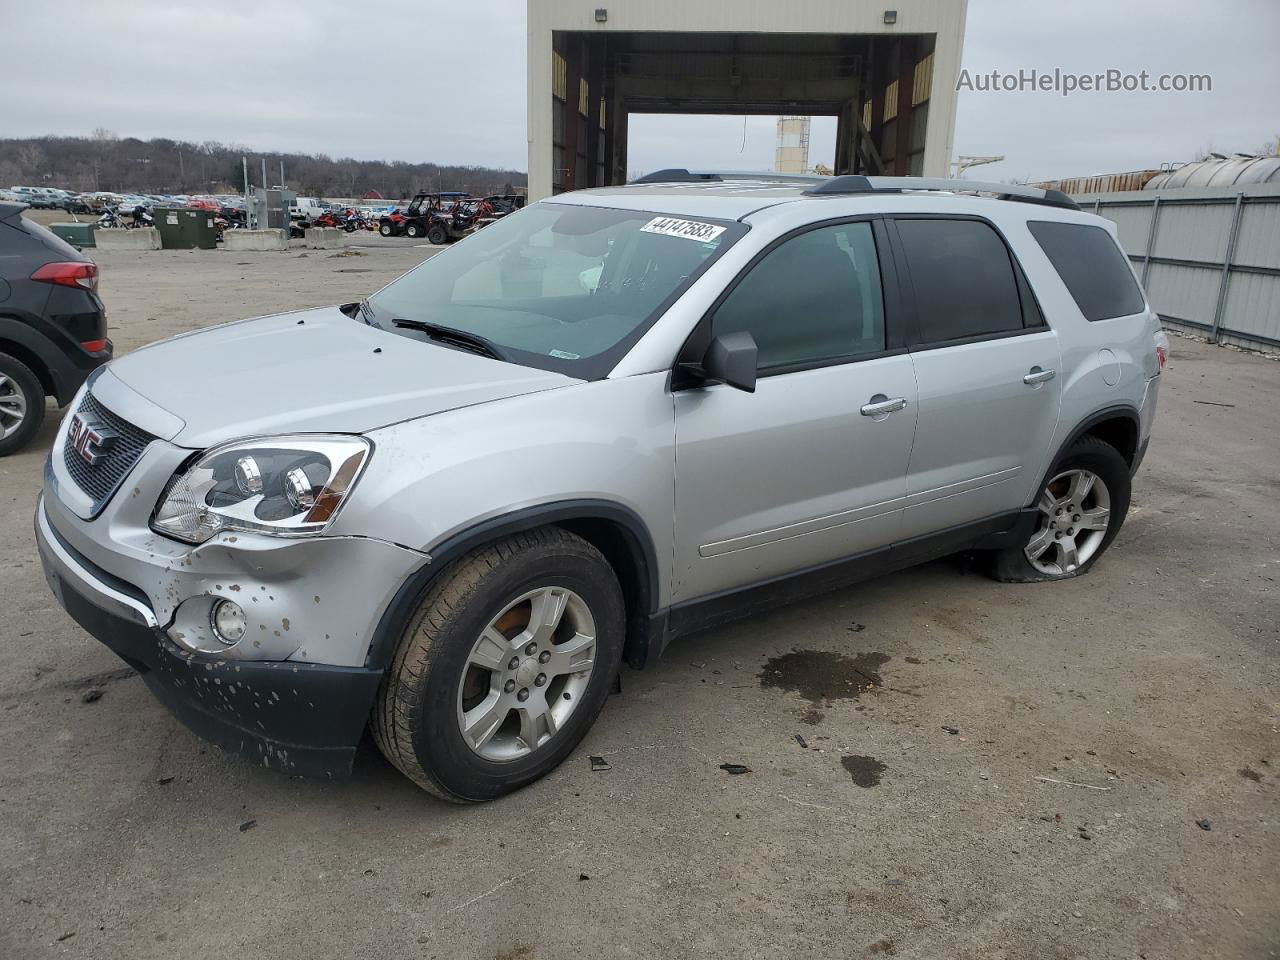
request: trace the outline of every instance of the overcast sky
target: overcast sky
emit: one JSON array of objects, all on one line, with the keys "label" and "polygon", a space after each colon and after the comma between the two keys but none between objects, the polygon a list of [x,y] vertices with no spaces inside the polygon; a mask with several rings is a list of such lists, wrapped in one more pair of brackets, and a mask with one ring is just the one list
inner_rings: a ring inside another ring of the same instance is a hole
[{"label": "overcast sky", "polygon": [[[124,136],[223,141],[262,151],[322,152],[332,156],[526,167],[524,0],[472,0],[460,5],[416,0],[219,0],[195,3],[178,0],[0,0],[6,63],[0,90],[0,136],[85,135],[100,125]],[[1280,135],[1274,92],[1280,88],[1280,0],[1164,0],[1156,4],[1119,0],[970,0],[963,64],[973,74],[1024,69],[1210,74],[1212,93],[1144,93],[960,92],[955,153],[1005,155],[1005,162],[980,169],[984,179],[1039,178],[1121,171],[1192,159],[1203,149],[1247,152]],[[775,120],[742,117],[644,117],[632,117],[630,166],[634,172],[675,165],[768,169],[773,163]],[[810,161],[830,163],[834,149],[834,120],[815,119]]]}]

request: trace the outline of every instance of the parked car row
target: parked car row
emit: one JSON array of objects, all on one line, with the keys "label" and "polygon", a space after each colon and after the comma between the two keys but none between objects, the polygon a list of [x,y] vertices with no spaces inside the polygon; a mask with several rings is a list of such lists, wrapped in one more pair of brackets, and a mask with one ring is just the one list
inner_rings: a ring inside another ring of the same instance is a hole
[{"label": "parked car row", "polygon": [[153,207],[192,207],[216,212],[225,207],[243,209],[244,198],[234,195],[221,196],[120,193],[106,191],[84,192],[80,193],[56,188],[23,186],[13,186],[0,190],[0,202],[22,203],[36,209],[62,209],[73,214],[101,213],[110,209],[121,215],[131,214],[138,208],[149,210]]}]

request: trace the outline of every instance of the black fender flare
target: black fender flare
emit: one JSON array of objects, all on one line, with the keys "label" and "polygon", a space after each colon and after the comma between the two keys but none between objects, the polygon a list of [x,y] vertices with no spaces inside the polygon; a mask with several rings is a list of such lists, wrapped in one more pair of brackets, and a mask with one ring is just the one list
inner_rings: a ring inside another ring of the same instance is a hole
[{"label": "black fender flare", "polygon": [[[40,330],[38,325],[45,323],[38,318],[28,321],[9,313],[0,315],[0,341],[9,341],[24,349],[29,357],[18,356],[19,360],[37,359],[43,368],[33,371],[41,380],[52,385],[53,395],[61,407],[69,402],[85,378],[85,373],[77,369],[71,361],[45,333]],[[4,345],[0,343],[0,352]]]},{"label": "black fender flare", "polygon": [[366,658],[366,667],[384,669],[390,664],[398,641],[407,623],[436,576],[454,560],[475,548],[507,536],[545,526],[559,524],[572,528],[575,522],[605,521],[623,533],[622,542],[637,573],[633,585],[635,603],[630,604],[624,658],[634,666],[642,666],[658,652],[650,649],[653,638],[650,626],[659,598],[659,569],[653,537],[643,519],[631,508],[617,502],[598,499],[573,499],[527,507],[480,522],[448,537],[426,551],[431,559],[404,582],[384,611],[375,629]]},{"label": "black fender flare", "polygon": [[1138,408],[1128,403],[1112,405],[1093,412],[1078,423],[1048,462],[1048,465],[1033,492],[1033,498],[1027,508],[1034,508],[1040,493],[1067,452],[1077,441],[1099,423],[1119,418],[1127,419],[1133,423],[1135,442],[1135,456],[1137,455],[1141,434],[1141,420]]}]

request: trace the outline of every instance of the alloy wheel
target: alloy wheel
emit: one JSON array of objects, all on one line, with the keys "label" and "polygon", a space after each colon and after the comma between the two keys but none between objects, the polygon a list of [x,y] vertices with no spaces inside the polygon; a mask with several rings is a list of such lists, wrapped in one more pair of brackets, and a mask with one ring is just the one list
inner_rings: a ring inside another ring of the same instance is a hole
[{"label": "alloy wheel", "polygon": [[475,753],[492,762],[506,762],[526,757],[552,739],[583,701],[594,665],[597,629],[588,605],[576,592],[561,586],[546,586],[524,593],[505,606],[482,631],[468,657],[458,690],[457,719],[464,740]]},{"label": "alloy wheel", "polygon": [[0,372],[0,439],[5,439],[17,432],[27,417],[28,409],[26,396],[17,382]]},{"label": "alloy wheel", "polygon": [[1061,577],[1075,572],[1088,562],[1100,549],[1110,524],[1111,498],[1107,486],[1097,474],[1085,469],[1070,469],[1058,474],[1046,486],[1037,504],[1040,516],[1037,529],[1024,548],[1025,557],[1039,573],[1052,577]]}]

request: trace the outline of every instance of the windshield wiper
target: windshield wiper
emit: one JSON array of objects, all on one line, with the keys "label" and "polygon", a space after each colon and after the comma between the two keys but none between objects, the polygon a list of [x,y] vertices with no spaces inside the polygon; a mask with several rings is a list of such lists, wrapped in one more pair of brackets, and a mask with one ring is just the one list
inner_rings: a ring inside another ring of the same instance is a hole
[{"label": "windshield wiper", "polygon": [[390,322],[397,327],[425,332],[431,339],[505,362],[507,358],[501,349],[488,339],[478,335],[430,322],[400,318],[395,318]]}]

